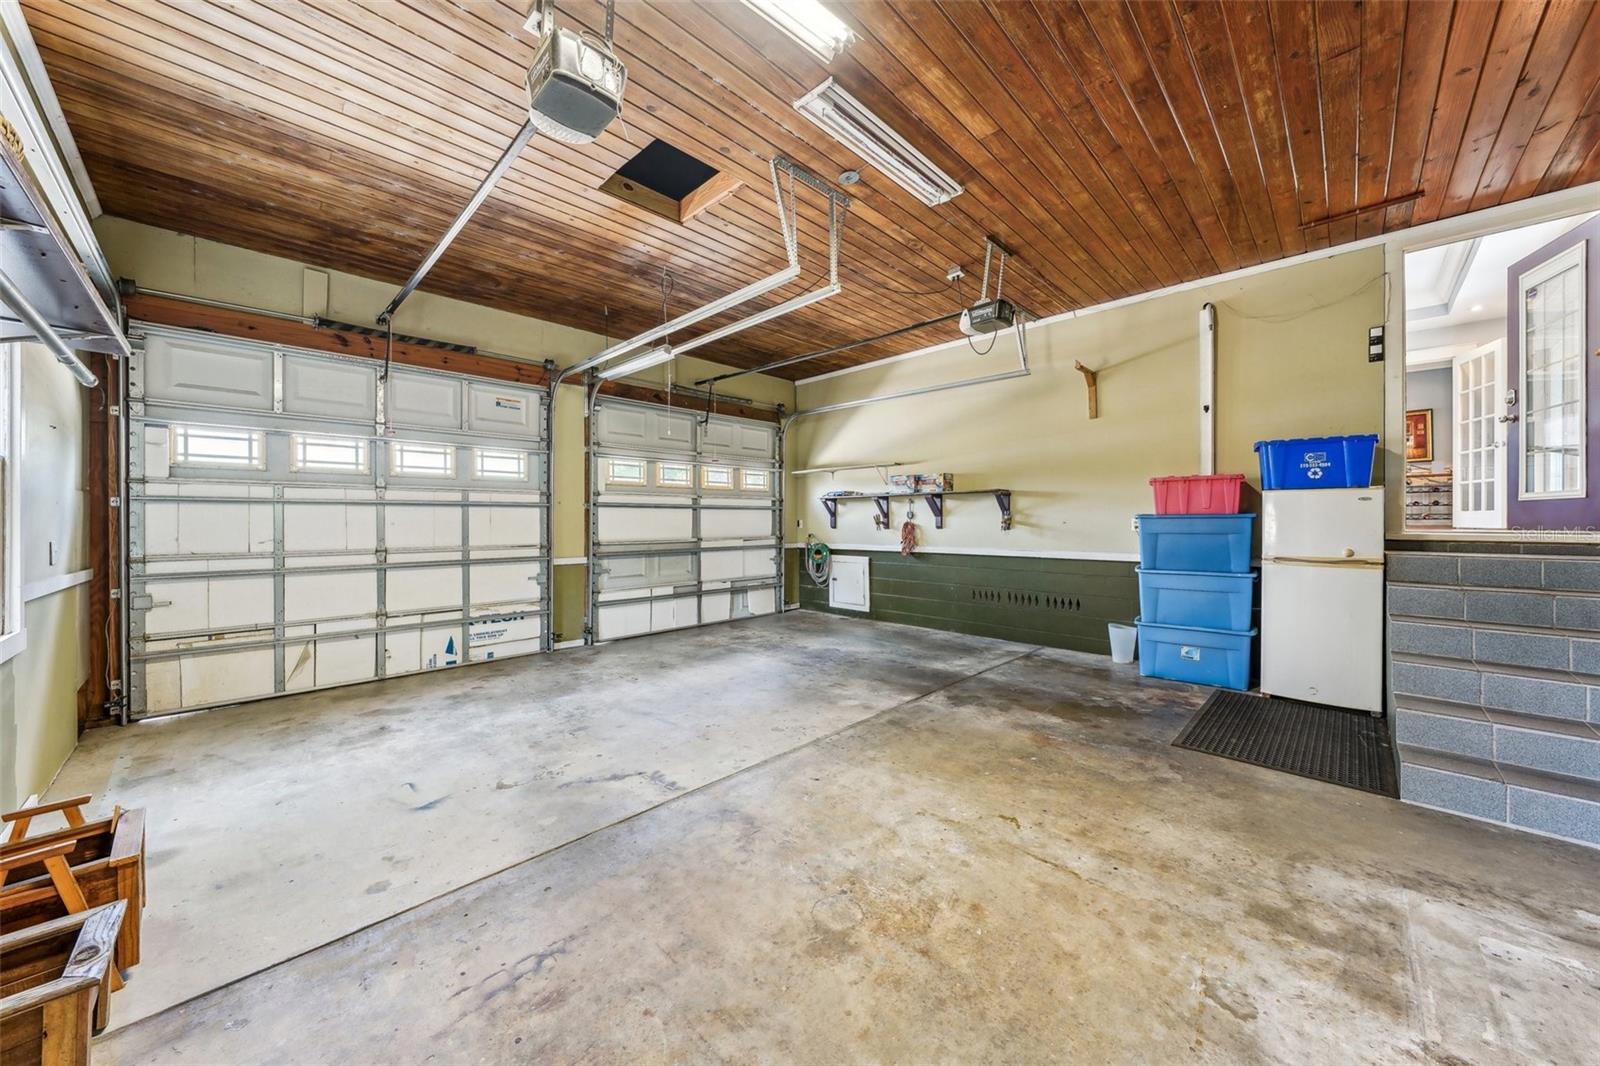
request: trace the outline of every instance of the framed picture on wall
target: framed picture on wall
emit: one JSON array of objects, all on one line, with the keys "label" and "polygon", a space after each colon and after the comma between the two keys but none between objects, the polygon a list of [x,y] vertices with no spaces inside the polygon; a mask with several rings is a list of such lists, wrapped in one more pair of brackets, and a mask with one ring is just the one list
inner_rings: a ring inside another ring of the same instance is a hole
[{"label": "framed picture on wall", "polygon": [[1434,458],[1433,431],[1433,410],[1429,409],[1407,410],[1405,417],[1405,459],[1409,462],[1432,462]]}]

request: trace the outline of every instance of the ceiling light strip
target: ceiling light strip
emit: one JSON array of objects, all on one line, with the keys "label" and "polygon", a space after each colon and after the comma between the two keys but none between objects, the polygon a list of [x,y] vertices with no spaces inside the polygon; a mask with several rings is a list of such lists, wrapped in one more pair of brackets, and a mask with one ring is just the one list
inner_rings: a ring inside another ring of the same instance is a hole
[{"label": "ceiling light strip", "polygon": [[936,206],[960,194],[963,187],[849,93],[830,78],[793,103],[800,113],[929,206]]}]

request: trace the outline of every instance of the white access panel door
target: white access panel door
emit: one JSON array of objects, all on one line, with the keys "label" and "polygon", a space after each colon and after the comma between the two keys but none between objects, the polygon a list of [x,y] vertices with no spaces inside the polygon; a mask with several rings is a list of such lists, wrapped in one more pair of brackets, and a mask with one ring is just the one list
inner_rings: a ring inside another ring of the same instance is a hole
[{"label": "white access panel door", "polygon": [[1262,511],[1262,559],[1350,559],[1382,561],[1384,550],[1383,490],[1377,487],[1358,489],[1264,491]]},{"label": "white access panel door", "polygon": [[1382,710],[1383,653],[1383,571],[1381,565],[1353,564],[1299,564],[1263,561],[1261,660],[1260,689],[1266,694],[1380,714]]},{"label": "white access panel door", "polygon": [[866,612],[870,610],[869,556],[845,556],[833,555],[830,560],[829,607]]}]

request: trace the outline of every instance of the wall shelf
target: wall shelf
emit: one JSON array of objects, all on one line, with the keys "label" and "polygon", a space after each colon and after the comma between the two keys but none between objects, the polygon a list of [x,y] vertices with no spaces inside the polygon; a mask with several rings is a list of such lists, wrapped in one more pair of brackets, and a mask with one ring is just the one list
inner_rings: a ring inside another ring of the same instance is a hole
[{"label": "wall shelf", "polygon": [[881,530],[889,528],[889,500],[907,498],[924,498],[934,516],[935,529],[944,529],[944,498],[948,496],[975,495],[988,495],[994,498],[1000,513],[1000,528],[1004,531],[1012,528],[1011,489],[972,489],[928,492],[892,492],[868,493],[819,497],[829,517],[829,528],[837,529],[838,503],[845,500],[873,500],[877,509],[876,523]]}]

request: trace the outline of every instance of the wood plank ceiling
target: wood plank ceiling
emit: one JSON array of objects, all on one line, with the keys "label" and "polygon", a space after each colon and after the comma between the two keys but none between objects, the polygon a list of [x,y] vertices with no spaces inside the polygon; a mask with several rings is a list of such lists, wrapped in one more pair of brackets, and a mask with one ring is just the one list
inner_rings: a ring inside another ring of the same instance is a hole
[{"label": "wood plank ceiling", "polygon": [[[1600,6],[1588,0],[1507,3],[1326,0],[975,3],[967,0],[827,0],[860,37],[829,69],[740,3],[619,2],[615,43],[630,72],[624,116],[595,144],[576,148],[537,138],[429,279],[425,289],[618,337],[659,322],[663,271],[670,272],[673,315],[741,286],[782,264],[765,161],[778,152],[830,178],[860,161],[793,111],[792,101],[831,74],[967,187],[950,203],[929,209],[869,167],[852,191],[840,296],[697,353],[739,367],[830,346],[947,312],[975,298],[984,234],[993,232],[1019,253],[1007,271],[1006,293],[1041,316],[1600,179]],[[28,20],[106,211],[118,216],[397,283],[410,272],[523,121],[523,78],[535,45],[521,30],[526,0],[24,0]],[[746,182],[736,195],[681,227],[597,191],[601,183],[651,138],[662,138]],[[815,286],[826,266],[826,225],[817,197],[800,197],[805,276],[767,304]],[[784,375],[804,377],[955,336],[950,325],[791,367]],[[562,0],[561,22],[598,31],[604,19],[599,0]],[[952,263],[969,271],[959,295],[943,279]],[[1422,196],[1387,208],[1358,210],[1421,190]]]}]

